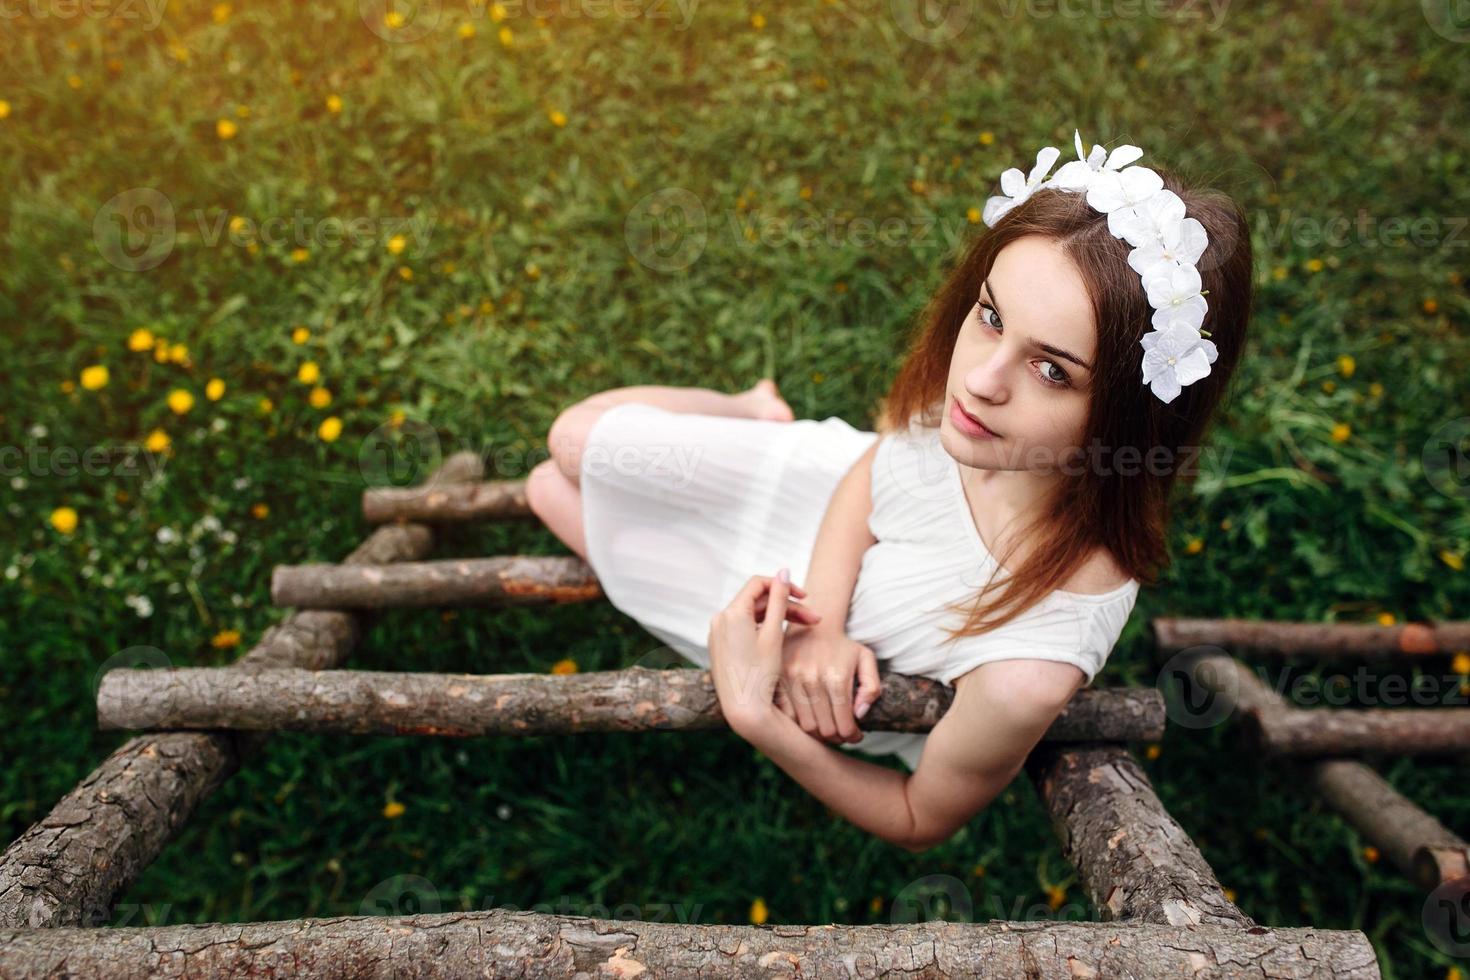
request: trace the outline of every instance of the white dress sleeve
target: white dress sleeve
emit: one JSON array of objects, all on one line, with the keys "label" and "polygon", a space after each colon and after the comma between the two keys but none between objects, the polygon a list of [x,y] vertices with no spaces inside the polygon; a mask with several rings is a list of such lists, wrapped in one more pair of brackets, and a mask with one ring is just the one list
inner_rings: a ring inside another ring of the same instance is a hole
[{"label": "white dress sleeve", "polygon": [[948,647],[948,663],[938,678],[948,684],[980,664],[1009,659],[1034,659],[1070,663],[1082,670],[1085,676],[1083,687],[1089,686],[1104,665],[1129,617],[1136,598],[1136,590],[1103,602],[1088,601],[1088,596],[1055,591],[1013,620],[984,634],[960,638]]}]

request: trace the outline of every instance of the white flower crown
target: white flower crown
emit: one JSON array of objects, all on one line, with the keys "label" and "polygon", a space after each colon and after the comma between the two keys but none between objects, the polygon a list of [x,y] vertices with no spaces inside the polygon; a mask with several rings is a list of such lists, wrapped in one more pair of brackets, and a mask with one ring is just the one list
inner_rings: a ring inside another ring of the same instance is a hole
[{"label": "white flower crown", "polygon": [[1165,404],[1173,401],[1185,386],[1206,377],[1219,352],[1202,325],[1207,309],[1197,264],[1209,241],[1200,221],[1186,216],[1182,198],[1163,187],[1163,180],[1153,169],[1130,165],[1144,153],[1134,145],[1121,145],[1109,153],[1098,144],[1085,156],[1079,131],[1073,130],[1078,158],[1063,165],[1052,178],[1045,178],[1061,152],[1051,145],[1040,150],[1029,176],[1012,167],[1001,174],[1002,195],[988,198],[982,220],[990,227],[1038,190],[1049,188],[1086,194],[1088,206],[1108,215],[1109,232],[1133,246],[1127,263],[1140,277],[1151,307],[1153,330],[1143,336],[1142,380]]}]

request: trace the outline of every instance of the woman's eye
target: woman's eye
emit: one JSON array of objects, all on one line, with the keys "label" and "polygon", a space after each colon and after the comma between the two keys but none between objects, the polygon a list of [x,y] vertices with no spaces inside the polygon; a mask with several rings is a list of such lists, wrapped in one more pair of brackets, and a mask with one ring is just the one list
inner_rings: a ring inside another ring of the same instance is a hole
[{"label": "woman's eye", "polygon": [[[1038,376],[1043,383],[1058,387],[1070,387],[1070,376],[1053,361],[1043,361],[1044,366]],[[999,332],[1003,329],[998,319],[992,320],[989,315],[997,313],[992,307],[979,300],[976,305],[978,310],[981,323]],[[1055,376],[1050,372],[1055,369]]]}]

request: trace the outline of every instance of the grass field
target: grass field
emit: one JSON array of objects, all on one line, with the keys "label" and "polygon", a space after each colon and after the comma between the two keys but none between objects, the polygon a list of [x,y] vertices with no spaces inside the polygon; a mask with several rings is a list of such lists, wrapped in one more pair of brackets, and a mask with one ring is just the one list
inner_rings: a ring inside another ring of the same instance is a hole
[{"label": "grass field", "polygon": [[[95,673],[130,647],[151,646],[180,666],[228,663],[280,616],[267,599],[272,565],[339,559],[365,535],[356,501],[402,432],[431,433],[442,452],[474,447],[510,478],[545,458],[544,434],[559,408],[596,390],[639,382],[743,388],[771,374],[800,417],[841,416],[863,427],[897,367],[903,336],[1008,166],[1029,167],[1040,144],[1136,142],[1152,161],[1235,195],[1251,215],[1259,287],[1251,348],[1211,447],[1229,462],[1178,505],[1169,579],[1144,593],[1099,685],[1155,683],[1146,620],[1176,614],[1361,622],[1462,618],[1469,604],[1470,490],[1425,449],[1466,431],[1470,306],[1463,279],[1470,232],[1467,42],[1412,3],[956,6],[952,22],[921,21],[903,1],[841,0],[792,8],[725,3],[427,5],[386,18],[355,4],[110,5],[114,18],[37,0],[6,21],[0,97],[0,300],[5,519],[0,546],[0,836],[12,841],[125,737],[95,730]],[[913,856],[845,824],[733,734],[469,740],[284,736],[211,798],[129,895],[114,924],[179,923],[499,906],[707,922],[888,922],[936,891],[955,896],[953,918],[1093,917],[1024,778],[945,846]],[[1139,753],[1159,793],[1247,913],[1264,924],[1364,929],[1388,976],[1454,976],[1456,960],[1433,945],[1420,917],[1424,897],[1288,771],[1241,756],[1229,728],[1171,732]],[[655,640],[602,603],[544,611],[388,612],[363,639],[356,668],[483,672],[613,669],[657,651]],[[1470,788],[1455,761],[1382,759],[1381,772],[1462,835],[1470,832]],[[523,524],[456,532],[438,554],[562,553],[546,530]],[[1432,665],[1464,711],[1470,654]]]}]

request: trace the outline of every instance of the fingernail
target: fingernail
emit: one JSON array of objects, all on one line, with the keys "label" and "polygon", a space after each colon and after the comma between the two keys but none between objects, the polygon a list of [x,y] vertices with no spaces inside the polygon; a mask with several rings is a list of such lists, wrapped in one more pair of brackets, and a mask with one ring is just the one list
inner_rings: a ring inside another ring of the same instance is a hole
[{"label": "fingernail", "polygon": [[855,711],[855,715],[858,719],[864,717],[870,707],[870,703],[861,703]]},{"label": "fingernail", "polygon": [[777,578],[783,582],[790,583],[789,568],[784,567],[777,572]]}]

